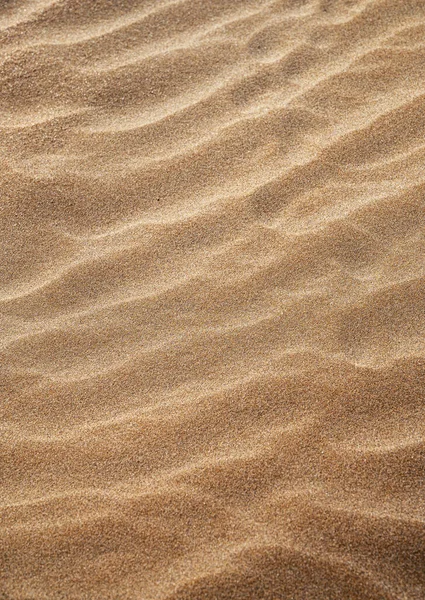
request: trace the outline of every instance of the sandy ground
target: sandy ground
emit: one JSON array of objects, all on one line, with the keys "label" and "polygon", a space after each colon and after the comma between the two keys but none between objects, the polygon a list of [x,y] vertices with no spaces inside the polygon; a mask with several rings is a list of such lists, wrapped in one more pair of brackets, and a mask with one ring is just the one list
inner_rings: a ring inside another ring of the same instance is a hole
[{"label": "sandy ground", "polygon": [[0,7],[0,184],[0,600],[424,600],[425,583],[425,0],[3,0]]}]

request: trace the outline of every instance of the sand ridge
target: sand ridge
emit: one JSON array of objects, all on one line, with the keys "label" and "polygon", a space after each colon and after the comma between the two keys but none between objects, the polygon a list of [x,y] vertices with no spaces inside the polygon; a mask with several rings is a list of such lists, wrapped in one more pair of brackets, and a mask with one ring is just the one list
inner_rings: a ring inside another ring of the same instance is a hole
[{"label": "sand ridge", "polygon": [[0,6],[0,144],[2,197],[0,211],[0,599],[86,600],[397,599],[422,600],[425,596],[425,85],[425,1],[415,0],[10,0]]}]

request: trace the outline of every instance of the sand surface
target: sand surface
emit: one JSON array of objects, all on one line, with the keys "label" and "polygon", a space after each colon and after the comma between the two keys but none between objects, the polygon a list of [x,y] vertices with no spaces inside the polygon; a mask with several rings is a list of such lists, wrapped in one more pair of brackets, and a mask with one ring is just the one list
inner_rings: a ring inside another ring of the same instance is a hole
[{"label": "sand surface", "polygon": [[424,600],[425,592],[425,0],[2,0],[0,8],[0,485],[0,600]]}]

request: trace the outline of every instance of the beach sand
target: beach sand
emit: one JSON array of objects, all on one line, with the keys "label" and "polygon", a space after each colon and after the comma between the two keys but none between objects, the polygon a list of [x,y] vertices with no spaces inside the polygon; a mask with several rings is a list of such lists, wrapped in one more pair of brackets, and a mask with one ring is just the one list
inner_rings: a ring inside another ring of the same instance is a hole
[{"label": "beach sand", "polygon": [[424,600],[425,594],[425,0],[3,0],[0,9],[0,184],[0,600]]}]

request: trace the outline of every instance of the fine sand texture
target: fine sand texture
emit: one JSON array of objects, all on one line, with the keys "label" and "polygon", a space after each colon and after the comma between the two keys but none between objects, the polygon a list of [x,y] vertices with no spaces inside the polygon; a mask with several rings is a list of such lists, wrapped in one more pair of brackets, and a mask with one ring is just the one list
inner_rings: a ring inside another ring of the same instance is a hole
[{"label": "fine sand texture", "polygon": [[0,600],[425,600],[425,0],[1,0],[0,17]]}]

